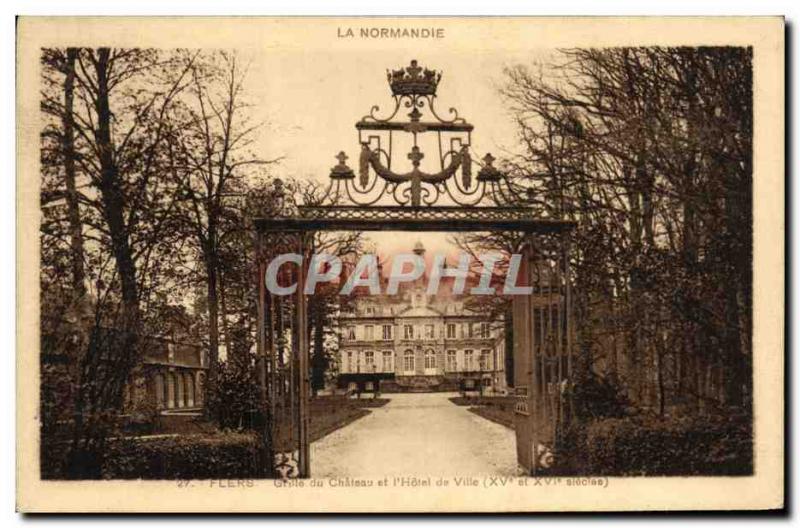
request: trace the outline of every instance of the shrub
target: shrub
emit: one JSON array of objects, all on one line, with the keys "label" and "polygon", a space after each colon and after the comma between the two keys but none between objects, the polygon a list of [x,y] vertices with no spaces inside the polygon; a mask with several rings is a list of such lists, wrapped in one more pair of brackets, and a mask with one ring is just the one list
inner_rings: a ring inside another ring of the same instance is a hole
[{"label": "shrub", "polygon": [[633,476],[637,475],[660,476],[695,475],[749,475],[753,472],[752,421],[749,416],[741,415],[732,417],[712,416],[684,418],[661,418],[650,416],[638,416],[595,420],[568,433],[563,449],[565,456],[556,457],[570,465],[561,467],[558,471],[569,474]]},{"label": "shrub", "polygon": [[617,379],[612,376],[602,377],[592,372],[575,383],[573,395],[576,415],[582,419],[594,419],[612,417],[618,418],[624,416],[629,403],[623,394]]},{"label": "shrub", "polygon": [[220,433],[212,435],[196,435],[151,439],[126,439],[111,442],[104,462],[102,474],[104,479],[201,479],[224,478],[251,478],[259,476],[257,441],[255,435],[236,433]]},{"label": "shrub", "polygon": [[208,386],[206,395],[207,404],[211,411],[211,415],[222,429],[254,429],[258,427],[255,410],[259,407],[259,385],[248,357],[238,361],[230,360],[220,363],[217,382],[214,387]]}]

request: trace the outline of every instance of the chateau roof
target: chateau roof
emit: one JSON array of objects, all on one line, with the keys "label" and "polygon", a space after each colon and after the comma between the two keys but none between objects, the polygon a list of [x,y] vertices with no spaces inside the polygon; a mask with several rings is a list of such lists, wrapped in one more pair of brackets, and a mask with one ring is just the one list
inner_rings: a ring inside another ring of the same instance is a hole
[{"label": "chateau roof", "polygon": [[397,313],[397,317],[440,317],[444,315],[443,313],[429,306],[412,306],[408,308]]}]

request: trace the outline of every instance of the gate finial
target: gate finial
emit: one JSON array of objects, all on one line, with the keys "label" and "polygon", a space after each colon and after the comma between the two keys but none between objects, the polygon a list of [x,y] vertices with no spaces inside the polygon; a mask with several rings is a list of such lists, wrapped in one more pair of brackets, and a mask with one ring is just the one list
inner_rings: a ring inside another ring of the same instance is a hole
[{"label": "gate finial", "polygon": [[410,66],[389,72],[387,72],[388,81],[393,95],[435,95],[438,84],[441,78],[442,73],[418,66],[417,60],[411,60]]}]

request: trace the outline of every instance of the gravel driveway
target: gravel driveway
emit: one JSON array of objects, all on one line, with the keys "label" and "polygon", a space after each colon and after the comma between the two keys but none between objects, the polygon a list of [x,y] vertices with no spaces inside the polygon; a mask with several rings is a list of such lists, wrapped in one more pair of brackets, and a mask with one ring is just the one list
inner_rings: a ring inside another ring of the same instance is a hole
[{"label": "gravel driveway", "polygon": [[447,476],[472,475],[517,475],[517,470],[514,434],[511,430],[482,418],[447,400],[457,394],[437,393],[415,393],[411,394],[387,394],[381,396],[392,399],[387,405],[371,410],[371,414],[311,444],[311,476],[316,477]]}]

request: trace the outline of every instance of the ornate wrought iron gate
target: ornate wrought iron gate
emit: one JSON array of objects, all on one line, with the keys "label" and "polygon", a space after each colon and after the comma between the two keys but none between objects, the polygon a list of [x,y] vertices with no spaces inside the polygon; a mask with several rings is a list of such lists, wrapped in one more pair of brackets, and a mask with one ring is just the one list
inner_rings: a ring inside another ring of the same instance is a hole
[{"label": "ornate wrought iron gate", "polygon": [[[570,415],[568,399],[572,352],[568,237],[575,223],[547,215],[534,187],[528,187],[497,169],[490,153],[475,161],[471,152],[472,127],[452,107],[446,120],[435,109],[436,92],[442,73],[420,67],[413,60],[409,67],[387,72],[394,105],[387,118],[377,117],[377,105],[356,124],[360,146],[358,176],[347,164],[347,155],[340,151],[321,205],[296,205],[278,180],[272,197],[285,206],[256,221],[258,257],[258,366],[260,378],[264,464],[280,477],[310,477],[309,442],[309,339],[305,285],[306,266],[317,231],[439,231],[462,232],[508,231],[519,233],[523,255],[522,280],[533,288],[533,294],[515,297],[513,308],[515,383],[519,400],[515,416],[519,465],[534,474],[546,467]],[[302,256],[302,263],[280,268],[279,283],[297,285],[292,296],[273,296],[265,289],[264,274],[273,257],[287,252]],[[394,134],[411,134],[413,142],[407,157],[413,168],[401,174],[392,170]],[[426,173],[420,169],[424,155],[417,138],[425,134],[435,135],[438,146],[438,172]],[[402,108],[410,109],[407,120],[395,119]],[[473,179],[473,163],[480,168]]]},{"label": "ornate wrought iron gate", "polygon": [[278,283],[296,283],[296,292],[290,296],[273,296],[267,290],[264,279],[268,263],[278,255],[294,253],[306,258],[310,248],[308,242],[311,233],[306,231],[280,232],[267,230],[258,234],[258,312],[257,371],[259,377],[262,445],[266,447],[261,454],[266,458],[260,462],[267,472],[284,478],[309,476],[308,430],[309,362],[308,330],[306,298],[304,294],[306,267],[301,265],[293,267],[284,267],[279,271]]},{"label": "ornate wrought iron gate", "polygon": [[514,385],[517,398],[514,420],[517,442],[518,463],[531,474],[545,472],[552,467],[567,425],[572,416],[571,384],[572,374],[572,346],[571,287],[568,238],[564,235],[546,241],[534,234],[527,234],[522,250],[522,262],[520,273],[524,285],[533,288],[530,295],[515,297],[513,301]]}]

